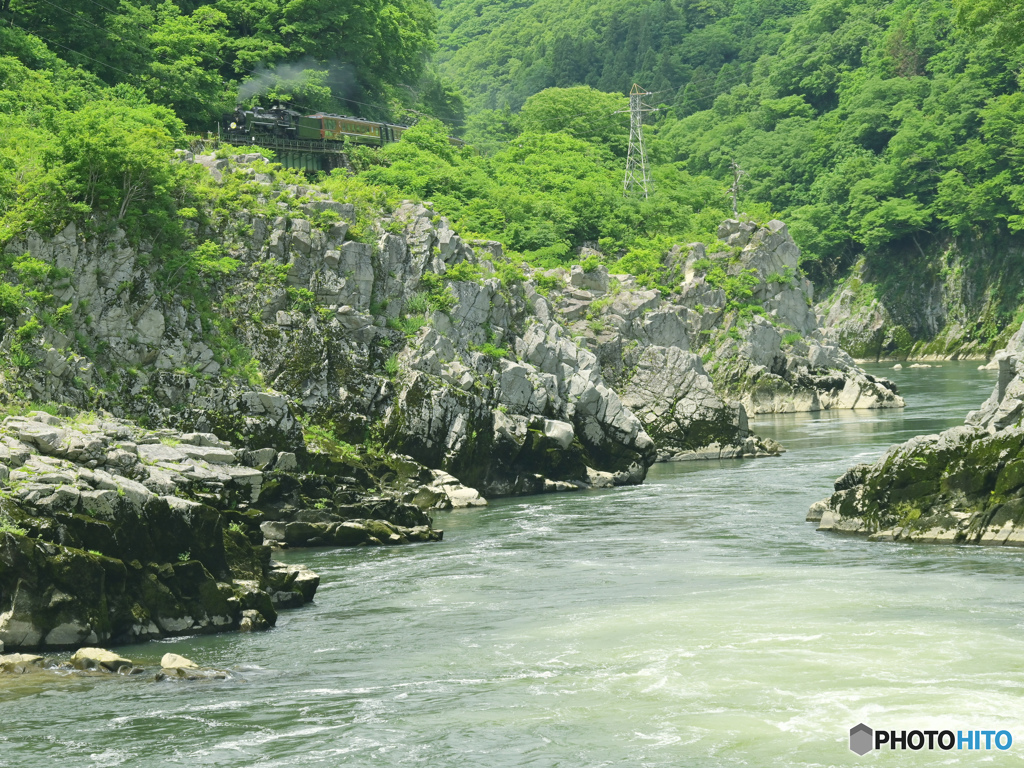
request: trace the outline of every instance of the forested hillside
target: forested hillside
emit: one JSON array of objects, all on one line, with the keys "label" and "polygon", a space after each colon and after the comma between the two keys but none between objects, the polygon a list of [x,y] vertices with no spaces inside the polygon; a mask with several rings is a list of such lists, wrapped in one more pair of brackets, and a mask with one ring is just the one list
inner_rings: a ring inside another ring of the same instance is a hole
[{"label": "forested hillside", "polygon": [[[1024,96],[1021,92],[1024,5],[1019,0],[898,2],[826,0],[802,3],[708,2],[593,3],[566,5],[543,0],[523,6],[486,7],[454,0],[441,4],[438,60],[474,106],[467,134],[481,146],[506,129],[519,106],[544,87],[584,84],[622,93],[635,81],[654,92],[647,100],[661,109],[649,117],[648,144],[658,182],[655,197],[674,193],[677,172],[689,174],[681,184],[692,187],[694,177],[714,179],[721,189],[732,182],[734,162],[743,170],[742,207],[766,206],[789,223],[803,251],[802,267],[826,290],[856,267],[858,277],[852,301],[866,307],[888,295],[888,305],[913,304],[896,335],[934,336],[956,311],[960,325],[984,315],[967,333],[988,344],[1013,321],[1024,284],[1015,233],[1024,228]],[[914,304],[945,304],[934,318],[934,309]],[[915,297],[898,295],[914,284]]]},{"label": "forested hillside", "polygon": [[[128,3],[23,0],[8,4],[1,26],[5,132],[0,137],[0,210],[7,231],[65,222],[101,208],[129,224],[160,228],[193,193],[161,160],[236,104],[288,99],[299,109],[320,108],[420,124],[401,142],[378,151],[357,148],[350,158],[359,175],[345,186],[377,200],[428,199],[463,230],[496,240],[529,262],[544,266],[572,263],[583,245],[601,251],[595,258],[652,286],[673,287],[662,258],[677,243],[714,240],[715,225],[728,211],[734,164],[743,171],[740,209],[757,220],[784,218],[802,249],[802,268],[824,292],[838,286],[850,294],[845,313],[886,305],[858,323],[888,324],[902,340],[938,334],[956,303],[960,326],[974,313],[985,317],[965,334],[990,346],[1015,315],[1024,279],[1015,251],[1024,220],[1024,98],[1021,87],[1023,10],[1021,1],[799,0],[780,4],[749,0],[486,4],[449,0],[436,9],[421,0],[313,3],[306,0]],[[628,129],[625,92],[634,81],[651,90],[647,133],[652,179],[652,196],[623,195],[622,176]],[[921,325],[919,307],[898,323],[890,316],[911,284],[917,300],[943,305]],[[446,140],[452,132],[463,134],[470,146],[457,148]]]},{"label": "forested hillside", "polygon": [[[997,226],[1020,229],[1024,190],[1018,162],[1022,145],[1021,38],[1012,12],[1020,2],[964,3],[960,16],[949,1],[905,2],[829,0],[807,3],[716,2],[580,3],[571,6],[542,0],[525,7],[485,8],[456,0],[442,4],[439,59],[476,108],[518,108],[532,93],[547,87],[583,84],[624,93],[634,81],[655,92],[650,101],[662,105],[651,150],[658,164],[681,163],[688,172],[728,180],[733,160],[745,171],[746,200],[767,203],[790,221],[809,259],[821,262],[817,277],[831,277],[862,251],[925,233],[957,235]],[[478,124],[501,113],[480,115]]]},{"label": "forested hillside", "polygon": [[325,3],[312,0],[203,0],[118,2],[114,0],[17,0],[0,4],[0,53],[32,59],[22,44],[22,31],[36,35],[68,63],[93,74],[106,85],[130,85],[158,104],[173,108],[181,119],[196,130],[210,130],[220,115],[234,108],[236,100],[287,98],[301,109],[324,109],[377,118],[410,117],[407,107],[447,116],[450,109],[462,109],[458,97],[446,89],[427,64],[434,45],[435,12],[427,0],[329,0]]},{"label": "forested hillside", "polygon": [[796,14],[806,10],[808,0],[682,0],[678,2],[605,0],[599,2],[542,0],[530,3],[514,2],[481,3],[476,0],[443,0],[440,4],[437,59],[458,84],[475,109],[519,108],[527,97],[545,88],[585,85],[607,92],[627,92],[634,81],[660,94],[662,101],[686,113],[709,107],[716,94],[750,78],[754,63],[762,56],[777,51]]}]

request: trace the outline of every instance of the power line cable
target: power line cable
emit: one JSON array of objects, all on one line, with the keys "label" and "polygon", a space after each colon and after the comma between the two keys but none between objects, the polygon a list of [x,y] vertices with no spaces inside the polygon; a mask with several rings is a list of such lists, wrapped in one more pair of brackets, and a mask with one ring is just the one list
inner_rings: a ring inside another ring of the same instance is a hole
[{"label": "power line cable", "polygon": [[118,13],[117,11],[106,6],[100,3],[95,0],[89,0],[87,1],[103,9],[112,14]]}]

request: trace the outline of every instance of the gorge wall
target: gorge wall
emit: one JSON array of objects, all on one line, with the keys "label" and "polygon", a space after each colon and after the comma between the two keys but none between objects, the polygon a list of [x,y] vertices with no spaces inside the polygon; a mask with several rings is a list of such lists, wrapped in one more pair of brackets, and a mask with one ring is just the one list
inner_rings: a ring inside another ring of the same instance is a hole
[{"label": "gorge wall", "polygon": [[748,413],[901,406],[893,384],[866,374],[824,336],[811,309],[812,287],[797,269],[799,252],[782,222],[725,221],[716,248],[697,244],[671,249],[662,259],[663,285],[654,289],[588,260],[565,269],[541,270],[509,261],[498,242],[463,239],[426,204],[405,202],[389,212],[338,202],[315,186],[292,184],[259,155],[224,157],[180,153],[177,161],[202,168],[224,192],[216,209],[187,212],[188,242],[178,249],[130,240],[118,227],[97,221],[46,237],[31,232],[4,245],[2,391],[9,414],[0,429],[0,638],[10,649],[65,646],[271,626],[278,610],[312,600],[317,576],[270,560],[274,546],[375,546],[439,540],[430,512],[481,505],[494,496],[641,483],[654,460],[771,456],[782,448],[750,432]]},{"label": "gorge wall", "polygon": [[1001,347],[1020,324],[1024,286],[1024,271],[1021,267],[1024,238],[996,231],[987,235],[934,242],[922,251],[914,245],[890,249],[885,255],[861,260],[816,308],[827,339],[862,360],[953,359],[961,358],[988,359]]}]

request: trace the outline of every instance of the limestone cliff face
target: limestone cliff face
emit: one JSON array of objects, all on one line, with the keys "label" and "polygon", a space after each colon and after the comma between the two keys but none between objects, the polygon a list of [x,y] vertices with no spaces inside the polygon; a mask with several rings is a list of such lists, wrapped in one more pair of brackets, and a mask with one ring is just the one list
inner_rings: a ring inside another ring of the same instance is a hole
[{"label": "limestone cliff face", "polygon": [[[839,348],[824,343],[809,305],[811,286],[797,274],[797,249],[780,221],[763,228],[737,221],[725,223],[719,233],[731,250],[707,255],[702,245],[670,251],[664,263],[680,287],[670,295],[638,285],[635,277],[579,268],[536,273],[524,265],[510,265],[495,242],[465,242],[433,211],[410,202],[362,227],[362,241],[351,239],[357,211],[308,187],[283,187],[246,166],[252,157],[230,161],[185,155],[183,161],[201,163],[222,180],[241,177],[259,200],[277,197],[284,216],[270,217],[243,210],[225,222],[192,225],[194,240],[218,247],[239,265],[205,281],[197,297],[195,268],[185,256],[177,270],[153,263],[147,244],[130,245],[121,232],[84,238],[73,226],[49,240],[33,234],[4,248],[9,257],[24,253],[54,267],[53,303],[67,308],[63,323],[46,324],[29,343],[32,363],[18,372],[32,398],[107,409],[114,413],[187,430],[210,431],[246,447],[302,452],[304,424],[326,428],[336,440],[403,453],[490,496],[641,481],[654,458],[757,456],[779,451],[749,433],[747,413],[901,405],[891,384],[865,376]],[[13,352],[19,335],[7,333],[0,347]],[[13,325],[24,329],[34,315],[27,310]]]},{"label": "limestone cliff face", "polygon": [[[828,343],[812,310],[813,286],[798,271],[799,250],[782,221],[772,221],[760,229],[746,222],[726,221],[719,229],[719,238],[739,250],[739,254],[712,254],[710,262],[724,262],[721,268],[731,277],[751,276],[747,308],[754,310],[749,324],[744,327],[722,328],[726,333],[710,333],[706,347],[711,348],[712,376],[721,389],[739,398],[751,413],[758,413],[901,407],[905,404],[891,381],[867,375],[839,346]],[[703,278],[694,277],[691,293],[706,296],[708,270]],[[691,252],[687,270],[694,267],[701,254]],[[728,317],[728,302],[719,311]],[[722,296],[711,306],[722,307]]]},{"label": "limestone cliff face", "polygon": [[933,243],[924,251],[913,246],[890,253],[882,268],[861,260],[817,307],[826,339],[850,352],[857,359],[872,360],[986,358],[1004,344],[1016,325],[1008,320],[1019,310],[1021,285],[1024,278],[1020,267],[1024,244],[1021,237],[994,232],[984,236]]},{"label": "limestone cliff face", "polygon": [[[576,343],[556,321],[533,313],[534,288],[522,270],[502,281],[493,273],[504,260],[496,243],[466,244],[432,211],[408,203],[370,228],[369,243],[349,239],[356,211],[307,188],[280,188],[246,169],[246,162],[213,161],[195,157],[219,176],[243,174],[263,197],[280,194],[291,200],[290,215],[270,219],[242,211],[224,227],[195,225],[194,240],[218,244],[239,266],[206,282],[201,300],[184,289],[185,262],[177,273],[153,263],[147,244],[130,246],[122,233],[85,237],[72,226],[49,240],[33,234],[4,248],[10,259],[24,254],[54,268],[53,305],[66,307],[63,324],[46,324],[24,345],[15,332],[4,335],[3,348],[30,356],[17,375],[32,399],[101,408],[149,423],[213,432],[246,448],[304,453],[304,424],[320,425],[339,441],[397,451],[494,495],[641,482],[656,454],[652,440],[615,391],[603,380],[596,356]],[[31,308],[10,329],[32,327]],[[249,366],[240,377],[239,358]]]},{"label": "limestone cliff face", "polygon": [[638,287],[633,277],[609,275],[600,268],[590,275],[578,267],[563,276],[568,284],[551,298],[550,307],[571,332],[586,337],[600,359],[607,380],[619,388],[624,401],[635,411],[666,458],[708,454],[706,444],[715,440],[723,455],[758,455],[777,450],[749,436],[747,414],[850,408],[900,407],[904,404],[892,382],[865,374],[843,350],[826,342],[811,307],[813,287],[798,271],[799,250],[782,222],[774,221],[761,228],[750,222],[731,220],[722,224],[718,234],[725,247],[710,254],[702,243],[672,250],[663,261],[664,274],[677,286],[670,293]]},{"label": "limestone cliff face", "polygon": [[918,437],[892,448],[876,464],[855,466],[836,482],[833,496],[812,506],[807,520],[819,522],[819,530],[865,534],[872,540],[922,541],[932,543],[971,543],[1024,546],[1024,428],[1021,421],[1024,410],[1024,327],[1020,328],[997,358],[999,378],[992,394],[979,410],[968,414],[965,424],[937,434]]}]

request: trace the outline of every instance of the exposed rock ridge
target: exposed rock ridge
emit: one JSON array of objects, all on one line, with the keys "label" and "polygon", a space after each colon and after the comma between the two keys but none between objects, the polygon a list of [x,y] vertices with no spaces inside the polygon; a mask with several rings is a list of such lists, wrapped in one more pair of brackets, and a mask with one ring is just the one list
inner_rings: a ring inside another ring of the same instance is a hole
[{"label": "exposed rock ridge", "polygon": [[813,287],[799,271],[799,250],[782,222],[773,221],[762,227],[746,221],[728,220],[719,227],[720,249],[709,254],[702,243],[671,250],[662,263],[666,283],[675,288],[644,288],[633,276],[609,275],[605,267],[549,271],[545,277],[559,281],[545,301],[535,301],[538,315],[557,317],[572,335],[586,338],[599,358],[606,381],[615,386],[657,444],[661,459],[720,454],[705,447],[716,443],[726,455],[763,455],[778,448],[766,445],[748,432],[747,414],[851,408],[902,407],[903,401],[892,382],[864,373],[844,351],[825,340],[812,309]]},{"label": "exposed rock ridge", "polygon": [[[748,307],[753,316],[745,328],[727,321],[724,334],[710,334],[712,378],[724,391],[738,397],[750,413],[760,413],[901,407],[905,405],[893,382],[864,373],[844,350],[827,341],[812,310],[813,286],[799,271],[799,250],[784,223],[776,220],[756,229],[751,223],[729,220],[719,228],[719,238],[740,251],[737,255],[713,254],[709,257],[713,265],[720,263],[727,275],[738,280],[750,274]],[[706,284],[710,269],[683,294],[692,300],[700,295],[707,302]],[[714,306],[728,318],[728,305],[721,296],[714,296]],[[692,253],[686,264],[694,267],[698,253]]]}]

